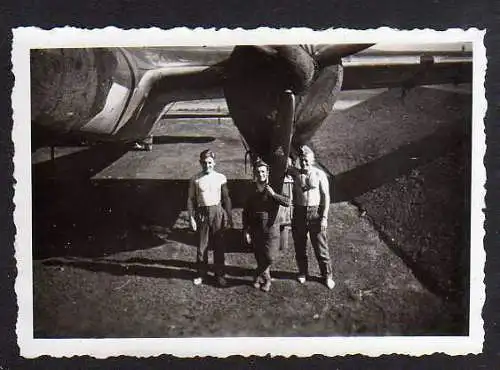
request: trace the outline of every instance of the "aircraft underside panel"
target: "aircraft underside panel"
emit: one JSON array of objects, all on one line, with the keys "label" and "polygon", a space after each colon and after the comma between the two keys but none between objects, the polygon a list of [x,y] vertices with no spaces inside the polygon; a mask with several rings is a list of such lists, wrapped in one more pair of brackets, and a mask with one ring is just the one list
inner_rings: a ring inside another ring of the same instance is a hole
[{"label": "aircraft underside panel", "polygon": [[100,134],[111,134],[114,128],[117,124],[126,104],[127,99],[130,94],[130,89],[114,82],[106,99],[105,105],[103,109],[87,123],[81,127],[81,132]]},{"label": "aircraft underside panel", "polygon": [[32,121],[46,128],[62,133],[78,130],[105,107],[105,102],[113,84],[113,76],[116,69],[117,63],[114,53],[107,49],[83,49],[37,49],[31,51],[31,117]]},{"label": "aircraft underside panel", "polygon": [[79,129],[84,133],[100,134],[105,135],[110,135],[118,126],[129,103],[135,87],[135,81],[134,72],[131,65],[119,49],[114,49],[117,62],[117,66],[113,75],[111,87],[106,97],[103,109]]}]

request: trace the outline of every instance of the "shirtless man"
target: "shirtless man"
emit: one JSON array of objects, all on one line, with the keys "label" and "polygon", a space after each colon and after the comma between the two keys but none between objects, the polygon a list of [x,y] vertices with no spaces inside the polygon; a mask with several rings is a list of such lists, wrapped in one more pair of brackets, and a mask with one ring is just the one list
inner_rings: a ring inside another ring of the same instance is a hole
[{"label": "shirtless man", "polygon": [[[226,286],[226,281],[224,277],[224,245],[222,241],[222,235],[225,228],[233,226],[232,216],[231,203],[227,187],[227,180],[224,175],[215,171],[215,153],[210,150],[206,150],[200,153],[200,163],[202,170],[190,179],[187,206],[189,217],[190,226],[193,231],[199,230],[199,236],[197,252],[197,264],[198,276],[192,281],[196,285],[200,285],[207,276],[208,258],[209,243],[213,245],[214,253],[215,276],[218,286]],[[221,200],[224,207],[224,210],[221,205]]]},{"label": "shirtless man", "polygon": [[308,233],[318,262],[321,274],[325,284],[329,289],[333,289],[335,284],[332,275],[332,270],[327,239],[328,212],[330,203],[329,186],[328,178],[325,173],[314,165],[315,159],[314,154],[308,146],[302,146],[299,153],[300,170],[292,171],[290,173],[294,178],[294,192],[293,196],[294,204],[292,223],[292,233],[294,241],[296,258],[299,272],[297,280],[302,284],[305,284],[308,271],[308,263],[306,250]]}]

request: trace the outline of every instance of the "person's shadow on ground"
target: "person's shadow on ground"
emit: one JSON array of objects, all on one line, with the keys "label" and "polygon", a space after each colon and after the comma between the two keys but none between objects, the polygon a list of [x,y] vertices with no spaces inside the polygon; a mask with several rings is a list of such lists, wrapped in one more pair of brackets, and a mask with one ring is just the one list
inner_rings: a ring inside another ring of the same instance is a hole
[{"label": "person's shadow on ground", "polygon": [[[59,258],[54,258],[44,261],[44,265],[55,266],[66,266],[80,268],[96,272],[104,272],[118,276],[133,275],[158,278],[192,280],[197,276],[197,267],[196,262],[177,259],[154,259],[139,257],[135,257],[124,259],[119,259],[107,257],[92,258],[66,256]],[[255,269],[231,265],[226,265],[224,270],[226,274],[227,287],[246,285],[252,285]],[[224,232],[225,253],[253,253],[252,247],[244,243],[241,229],[229,229]],[[168,237],[169,240],[181,243],[189,247],[196,248],[197,240],[197,234],[186,228],[175,228]],[[290,272],[272,270],[272,277],[278,279],[294,279],[296,275]],[[216,286],[214,265],[209,263],[208,270],[209,275],[204,284]]]},{"label": "person's shadow on ground", "polygon": [[[244,242],[242,230],[240,229],[231,228],[223,231],[223,237],[222,235],[225,251],[227,253],[253,253],[252,247]],[[177,242],[197,248],[198,238],[197,233],[192,231],[187,228],[174,228],[168,236],[168,239]],[[213,250],[212,245],[209,249]]]}]

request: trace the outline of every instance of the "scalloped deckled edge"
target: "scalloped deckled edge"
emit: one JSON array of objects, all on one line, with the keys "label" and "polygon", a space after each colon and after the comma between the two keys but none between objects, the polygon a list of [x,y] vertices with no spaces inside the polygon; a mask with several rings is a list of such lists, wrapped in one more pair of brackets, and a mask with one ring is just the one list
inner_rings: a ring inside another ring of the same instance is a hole
[{"label": "scalloped deckled edge", "polygon": [[[15,285],[19,309],[17,327],[18,342],[22,356],[29,358],[45,355],[60,357],[78,355],[88,355],[98,358],[122,355],[145,357],[169,354],[181,357],[207,356],[224,357],[232,355],[310,356],[316,354],[331,356],[355,354],[374,356],[385,354],[404,354],[417,356],[438,353],[453,355],[477,354],[482,351],[484,331],[481,313],[485,299],[484,268],[486,258],[483,244],[486,171],[483,162],[486,147],[483,121],[487,105],[484,86],[487,60],[483,40],[486,31],[474,29],[450,29],[445,31],[423,30],[398,30],[387,28],[368,30],[334,29],[319,31],[304,28],[282,29],[261,28],[253,30],[205,29],[178,28],[165,31],[157,28],[124,30],[114,27],[90,30],[67,27],[44,30],[32,26],[13,29],[14,36],[12,58],[15,83],[12,96],[14,117],[13,138],[15,146],[14,165],[14,176],[16,180],[14,200],[16,206],[14,216],[17,233],[15,242],[18,273]],[[33,302],[31,241],[31,190],[30,109],[29,48],[120,46],[177,46],[255,44],[271,44],[362,43],[387,43],[388,39],[390,43],[459,42],[473,42],[473,110],[471,216],[471,231],[470,312],[469,335],[457,337],[386,337],[228,338],[208,338],[156,339],[148,338],[126,339],[33,339]]]}]

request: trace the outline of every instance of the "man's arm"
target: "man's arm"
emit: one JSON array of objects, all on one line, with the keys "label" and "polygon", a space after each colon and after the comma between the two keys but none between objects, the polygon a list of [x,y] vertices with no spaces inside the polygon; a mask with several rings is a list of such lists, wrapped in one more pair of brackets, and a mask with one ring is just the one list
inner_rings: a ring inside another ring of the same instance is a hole
[{"label": "man's arm", "polygon": [[298,168],[293,165],[289,165],[286,170],[286,175],[291,176],[294,180],[299,176],[300,172]]},{"label": "man's arm", "polygon": [[275,192],[270,185],[266,185],[266,190],[271,197],[280,205],[287,207],[291,206],[290,205],[290,201],[291,199],[289,195],[282,195]]},{"label": "man's arm", "polygon": [[320,175],[319,189],[320,193],[320,204],[321,218],[322,216],[321,222],[321,226],[326,229],[328,217],[329,208],[330,204],[330,199],[329,182],[327,177],[325,173],[321,170]]},{"label": "man's arm", "polygon": [[249,196],[246,201],[243,210],[242,214],[243,234],[244,241],[248,244],[252,243],[251,242],[250,227],[249,223],[250,221],[251,203],[251,199]]},{"label": "man's arm", "polygon": [[229,225],[231,227],[233,227],[232,212],[232,205],[227,185],[227,181],[221,185],[221,195],[223,207],[228,217]]},{"label": "man's arm", "polygon": [[195,207],[196,201],[195,186],[194,181],[191,179],[189,183],[188,195],[187,204],[188,215],[191,228],[195,232],[197,228],[196,222],[194,217],[195,215]]}]

